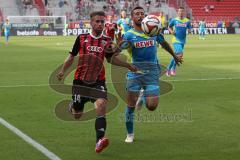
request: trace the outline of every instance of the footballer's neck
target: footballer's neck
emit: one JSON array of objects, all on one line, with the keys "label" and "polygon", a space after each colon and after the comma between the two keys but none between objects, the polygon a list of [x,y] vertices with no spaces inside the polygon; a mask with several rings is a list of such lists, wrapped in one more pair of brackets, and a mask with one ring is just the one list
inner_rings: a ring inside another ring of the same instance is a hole
[{"label": "footballer's neck", "polygon": [[96,38],[100,38],[102,36],[103,32],[97,32],[93,30],[92,30],[90,34],[92,37]]},{"label": "footballer's neck", "polygon": [[142,31],[141,25],[139,25],[133,24],[134,29],[138,31]]},{"label": "footballer's neck", "polygon": [[178,18],[181,20],[185,19],[184,18],[184,16],[179,16]]}]

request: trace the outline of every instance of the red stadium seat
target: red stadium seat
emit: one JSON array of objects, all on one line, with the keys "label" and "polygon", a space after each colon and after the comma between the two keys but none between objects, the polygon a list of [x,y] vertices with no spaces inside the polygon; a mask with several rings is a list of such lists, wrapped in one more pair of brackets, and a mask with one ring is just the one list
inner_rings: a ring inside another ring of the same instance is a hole
[{"label": "red stadium seat", "polygon": [[[194,19],[203,19],[201,18],[209,19],[213,19],[217,20],[219,19],[227,21],[232,20],[236,17],[240,17],[240,1],[238,0],[233,0],[221,1],[219,2],[215,0],[203,0],[199,1],[193,0],[186,0],[186,1],[188,5],[192,10],[192,12]],[[204,7],[207,5],[210,11],[206,12]],[[210,6],[213,6],[212,10],[211,8],[210,10]]]}]

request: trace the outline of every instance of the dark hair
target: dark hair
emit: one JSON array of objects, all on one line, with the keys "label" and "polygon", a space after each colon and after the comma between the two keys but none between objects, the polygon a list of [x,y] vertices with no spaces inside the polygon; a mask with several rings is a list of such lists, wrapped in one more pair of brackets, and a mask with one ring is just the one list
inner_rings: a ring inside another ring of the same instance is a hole
[{"label": "dark hair", "polygon": [[131,15],[133,15],[134,10],[141,9],[145,10],[140,6],[137,6],[133,8],[131,12]]},{"label": "dark hair", "polygon": [[94,17],[98,15],[101,16],[106,16],[104,11],[95,11],[91,13],[90,16],[91,19]]},{"label": "dark hair", "polygon": [[184,9],[184,7],[182,6],[180,6],[179,9]]}]

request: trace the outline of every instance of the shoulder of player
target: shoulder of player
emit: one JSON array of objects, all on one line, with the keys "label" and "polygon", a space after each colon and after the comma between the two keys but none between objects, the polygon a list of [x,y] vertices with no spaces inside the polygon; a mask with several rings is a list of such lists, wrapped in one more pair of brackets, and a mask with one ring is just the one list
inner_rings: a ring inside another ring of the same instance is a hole
[{"label": "shoulder of player", "polygon": [[186,16],[184,19],[184,22],[190,22],[190,18],[189,20]]},{"label": "shoulder of player", "polygon": [[78,35],[78,37],[90,35],[90,33],[82,33]]},{"label": "shoulder of player", "polygon": [[122,23],[122,19],[118,19],[117,24],[118,24]]},{"label": "shoulder of player", "polygon": [[125,34],[128,35],[133,35],[134,33],[132,32],[134,32],[133,28],[129,29]]},{"label": "shoulder of player", "polygon": [[123,38],[126,39],[127,37],[127,40],[130,36],[131,38],[133,34],[130,30],[132,29],[128,30],[128,31],[124,33]]}]

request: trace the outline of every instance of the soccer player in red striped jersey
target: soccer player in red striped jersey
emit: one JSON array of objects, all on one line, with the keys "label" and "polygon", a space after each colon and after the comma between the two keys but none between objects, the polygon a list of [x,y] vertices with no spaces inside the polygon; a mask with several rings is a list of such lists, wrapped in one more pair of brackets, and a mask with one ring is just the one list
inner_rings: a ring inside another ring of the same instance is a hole
[{"label": "soccer player in red striped jersey", "polygon": [[110,37],[111,37],[114,42],[115,32],[116,31],[118,30],[117,25],[116,23],[113,23],[112,16],[109,16],[108,19],[108,21],[105,25],[105,34]]},{"label": "soccer player in red striped jersey", "polygon": [[97,11],[90,14],[90,23],[92,27],[91,33],[84,34],[80,34],[76,39],[75,43],[72,50],[67,58],[64,63],[60,71],[57,75],[59,80],[63,79],[65,71],[70,67],[73,62],[75,56],[79,55],[78,61],[78,65],[75,74],[73,82],[72,90],[72,94],[73,103],[70,108],[71,113],[73,114],[75,118],[79,119],[83,113],[84,105],[86,102],[90,101],[95,104],[96,114],[95,126],[96,134],[96,146],[95,151],[99,153],[108,146],[109,140],[105,137],[106,125],[106,120],[105,116],[106,112],[107,96],[107,91],[105,83],[105,70],[103,65],[105,57],[109,63],[120,66],[125,67],[134,72],[138,70],[136,67],[126,62],[121,61],[117,56],[119,51],[115,50],[112,44],[111,38],[103,35],[103,32],[105,20],[105,13],[102,11]]}]

